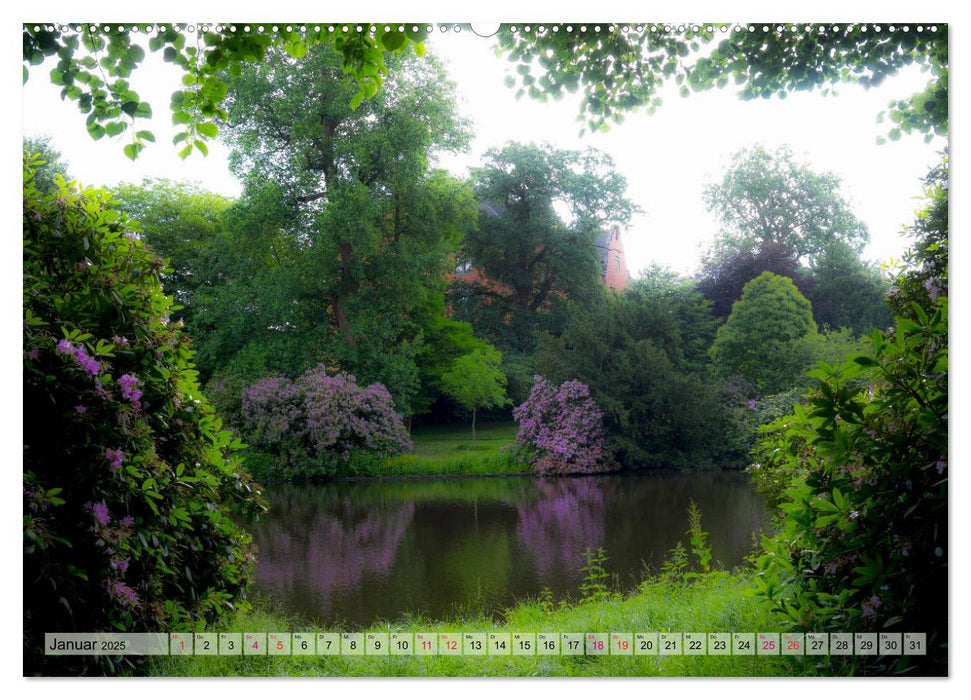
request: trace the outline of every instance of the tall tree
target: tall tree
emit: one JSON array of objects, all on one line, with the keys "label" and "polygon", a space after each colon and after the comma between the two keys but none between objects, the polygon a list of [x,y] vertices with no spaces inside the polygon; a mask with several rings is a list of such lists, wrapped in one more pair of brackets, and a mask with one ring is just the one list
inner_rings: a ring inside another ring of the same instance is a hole
[{"label": "tall tree", "polygon": [[798,262],[812,266],[834,241],[844,242],[858,252],[869,238],[866,226],[854,215],[849,204],[840,193],[840,178],[832,172],[818,173],[797,161],[789,146],[783,146],[772,152],[760,145],[735,153],[721,182],[706,187],[704,197],[707,208],[719,217],[726,233],[736,241],[752,244],[756,250],[764,246],[778,244],[790,250]]},{"label": "tall tree", "polygon": [[746,238],[741,239],[722,233],[716,239],[710,248],[703,254],[698,279],[698,288],[711,303],[714,313],[724,321],[731,312],[733,303],[738,300],[746,283],[766,271],[792,279],[801,291],[807,294],[813,285],[807,270],[800,266],[793,250],[785,243],[769,242],[757,246],[754,240]]},{"label": "tall tree", "polygon": [[814,317],[821,328],[839,329],[848,328],[858,335],[868,335],[875,329],[885,329],[891,325],[892,319],[889,308],[884,299],[890,288],[890,282],[875,265],[864,263],[856,253],[843,243],[836,242],[821,255],[812,273],[811,286],[805,294],[812,304]]},{"label": "tall tree", "polygon": [[[597,240],[610,223],[626,224],[635,208],[625,197],[626,181],[615,170],[610,157],[591,148],[583,152],[555,150],[549,147],[512,143],[487,153],[485,166],[474,171],[475,192],[480,204],[478,229],[467,236],[462,253],[482,276],[459,286],[459,299],[471,304],[471,316],[479,329],[501,344],[505,330],[513,330],[512,350],[530,349],[539,318],[556,300],[585,298],[598,291],[600,273]],[[491,311],[492,323],[485,320]]]},{"label": "tall tree", "polygon": [[[859,258],[859,253],[868,238],[867,228],[853,213],[850,205],[840,193],[840,179],[833,173],[819,173],[797,160],[786,145],[772,152],[760,145],[736,152],[722,179],[706,188],[705,199],[708,209],[720,219],[723,229],[703,259],[698,286],[713,303],[717,314],[726,319],[746,283],[766,271],[792,279],[803,294],[820,303],[825,317],[817,316],[817,321],[836,327],[847,325],[860,332],[868,332],[884,318],[881,314],[881,284]],[[840,298],[832,296],[839,291],[829,267],[835,265],[845,277],[842,292],[854,288],[853,293]]]},{"label": "tall tree", "polygon": [[605,294],[599,304],[585,308],[574,304],[562,335],[542,334],[538,349],[540,374],[556,383],[576,379],[589,386],[593,397],[604,414],[604,426],[617,452],[618,460],[627,468],[697,467],[718,462],[723,458],[726,413],[719,406],[719,389],[703,370],[707,363],[703,354],[712,337],[714,323],[708,302],[683,281],[663,270],[653,270],[647,277],[632,284],[621,294]]},{"label": "tall tree", "polygon": [[[200,353],[217,352],[225,365],[236,354],[258,353],[257,362],[276,363],[281,354],[277,347],[271,358],[260,351],[283,345],[296,366],[266,368],[291,373],[305,369],[307,361],[323,361],[354,373],[362,383],[383,382],[391,391],[401,411],[409,414],[419,381],[415,360],[420,344],[420,326],[413,318],[430,294],[437,293],[464,232],[475,224],[475,207],[469,188],[445,173],[429,169],[433,152],[462,148],[469,136],[455,109],[452,87],[436,60],[399,60],[381,93],[352,110],[354,87],[343,82],[341,55],[321,45],[297,63],[282,52],[271,52],[260,64],[245,67],[228,87],[230,166],[244,182],[243,196],[227,215],[232,237],[232,275],[206,301],[206,312],[199,317],[212,332],[211,346]],[[231,320],[242,306],[249,312],[246,319]]]}]

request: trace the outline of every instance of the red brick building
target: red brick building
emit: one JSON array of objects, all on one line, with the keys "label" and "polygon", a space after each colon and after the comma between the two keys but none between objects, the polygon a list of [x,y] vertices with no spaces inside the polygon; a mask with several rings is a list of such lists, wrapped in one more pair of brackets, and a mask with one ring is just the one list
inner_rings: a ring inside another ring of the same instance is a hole
[{"label": "red brick building", "polygon": [[614,225],[599,237],[596,243],[600,257],[601,279],[608,288],[617,291],[623,291],[631,280],[626,263],[626,258],[619,226]]}]

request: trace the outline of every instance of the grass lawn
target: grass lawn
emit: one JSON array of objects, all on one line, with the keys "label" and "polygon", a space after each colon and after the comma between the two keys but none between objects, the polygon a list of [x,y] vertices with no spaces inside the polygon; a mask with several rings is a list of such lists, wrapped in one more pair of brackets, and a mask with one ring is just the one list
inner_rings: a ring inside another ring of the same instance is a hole
[{"label": "grass lawn", "polygon": [[513,449],[518,428],[514,421],[478,424],[476,431],[476,442],[472,441],[471,425],[427,426],[414,429],[412,433],[413,449],[410,453],[385,460],[383,474],[399,476],[418,475],[479,475],[516,474],[528,471],[527,465],[519,460]]},{"label": "grass lawn", "polygon": [[412,431],[412,439],[414,446],[412,454],[424,460],[440,461],[469,456],[488,456],[498,454],[501,447],[514,445],[518,428],[517,424],[511,421],[477,424],[475,444],[473,444],[470,424],[439,426],[427,426],[416,428]]},{"label": "grass lawn", "polygon": [[[646,582],[629,597],[612,596],[606,600],[574,605],[526,602],[506,612],[501,622],[484,617],[445,621],[414,619],[375,624],[363,630],[330,630],[275,612],[265,603],[229,621],[220,631],[247,632],[308,632],[335,631],[427,633],[497,633],[581,632],[777,632],[781,625],[763,601],[748,594],[752,587],[751,573],[716,572],[689,584],[668,582],[658,579]],[[826,657],[680,655],[580,656],[499,655],[473,656],[321,656],[232,656],[154,657],[145,671],[154,676],[596,676],[791,676],[839,674],[847,672]]]},{"label": "grass lawn", "polygon": [[[351,461],[345,471],[337,476],[365,477],[396,476],[455,476],[466,475],[479,476],[529,473],[528,465],[520,459],[514,448],[518,425],[512,421],[484,423],[476,428],[476,442],[472,443],[471,424],[422,427],[415,429],[412,434],[413,450],[408,453],[385,459],[370,457]],[[250,449],[244,456],[244,463],[255,478],[276,478],[276,457]]]}]

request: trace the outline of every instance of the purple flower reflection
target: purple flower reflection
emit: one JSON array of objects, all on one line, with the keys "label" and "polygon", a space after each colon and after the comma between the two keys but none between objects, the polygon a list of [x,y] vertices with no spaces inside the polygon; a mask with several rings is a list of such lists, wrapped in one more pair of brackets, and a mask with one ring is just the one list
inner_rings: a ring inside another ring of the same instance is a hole
[{"label": "purple flower reflection", "polygon": [[539,501],[518,505],[519,518],[516,529],[517,539],[533,554],[538,573],[545,578],[558,571],[579,571],[584,563],[582,552],[589,547],[603,546],[604,542],[605,503],[603,489],[596,479],[539,480],[536,485]]}]

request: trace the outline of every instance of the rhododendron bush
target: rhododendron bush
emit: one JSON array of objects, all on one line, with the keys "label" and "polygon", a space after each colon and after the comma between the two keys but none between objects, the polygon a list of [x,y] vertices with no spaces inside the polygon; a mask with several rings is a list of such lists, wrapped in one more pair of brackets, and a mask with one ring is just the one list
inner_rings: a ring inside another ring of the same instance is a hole
[{"label": "rhododendron bush", "polygon": [[395,455],[411,449],[411,443],[389,393],[382,384],[374,384],[364,388],[357,386],[355,378],[345,372],[330,376],[322,365],[308,371],[294,381],[284,378],[265,378],[243,391],[242,409],[244,434],[251,445],[277,457],[276,468],[281,477],[331,475],[341,472],[357,457]]},{"label": "rhododendron bush", "polygon": [[546,474],[597,473],[619,468],[606,442],[602,424],[602,414],[591,397],[587,386],[573,379],[557,386],[537,375],[528,400],[513,411],[514,418],[520,425],[516,442],[525,448],[533,468],[537,473]]},{"label": "rhododendron bush", "polygon": [[159,282],[163,261],[145,248],[124,217],[113,211],[104,191],[78,191],[61,180],[59,190],[42,197],[32,183],[40,162],[29,157],[24,163],[23,222],[23,357],[24,397],[23,500],[25,673],[66,671],[101,660],[43,657],[44,632],[149,631],[199,628],[217,620],[221,613],[246,605],[245,588],[251,575],[250,536],[226,515],[230,507],[253,516],[263,507],[233,451],[239,447],[199,391],[187,337],[167,319],[172,306]]}]

